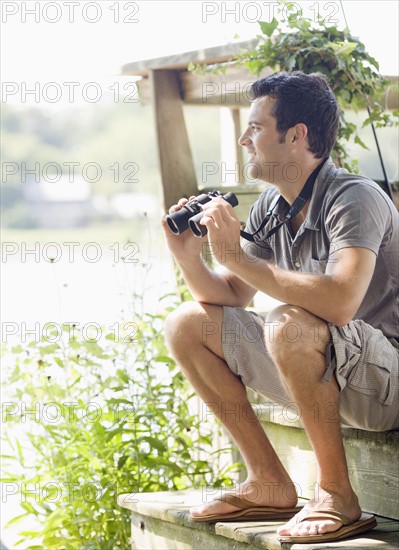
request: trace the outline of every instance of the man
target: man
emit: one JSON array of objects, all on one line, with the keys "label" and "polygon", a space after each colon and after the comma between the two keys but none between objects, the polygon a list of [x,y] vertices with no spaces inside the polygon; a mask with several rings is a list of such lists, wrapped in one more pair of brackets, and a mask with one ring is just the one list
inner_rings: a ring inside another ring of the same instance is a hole
[{"label": "man", "polygon": [[[202,400],[213,408],[238,445],[247,466],[248,476],[235,492],[190,511],[195,521],[261,518],[294,516],[297,499],[294,485],[254,414],[250,416],[245,385],[277,403],[296,403],[317,460],[318,494],[278,532],[281,540],[293,542],[332,540],[375,527],[375,518],[363,514],[350,483],[339,422],[356,428],[380,431],[399,428],[398,367],[398,213],[388,196],[372,181],[336,168],[329,156],[337,136],[339,107],[322,74],[279,73],[253,83],[248,125],[239,142],[248,152],[251,176],[273,183],[252,207],[245,232],[253,234],[254,242],[240,243],[240,224],[232,207],[220,197],[204,204],[202,224],[206,227],[214,255],[224,270],[209,270],[200,256],[203,241],[188,231],[176,237],[163,222],[167,242],[196,301],[184,304],[167,319],[166,333],[169,349]],[[269,313],[266,320],[244,309],[259,290],[284,303]],[[222,410],[246,410],[238,422]],[[178,210],[188,201],[183,198],[170,212]],[[269,220],[264,228],[258,229],[265,218]]]}]

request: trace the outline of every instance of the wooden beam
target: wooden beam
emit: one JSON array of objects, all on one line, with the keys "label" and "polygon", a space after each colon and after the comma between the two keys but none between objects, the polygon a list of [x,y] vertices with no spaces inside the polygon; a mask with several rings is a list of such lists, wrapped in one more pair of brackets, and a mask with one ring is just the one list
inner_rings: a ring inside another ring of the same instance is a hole
[{"label": "wooden beam", "polygon": [[227,70],[225,74],[214,74],[210,73],[202,75],[187,71],[181,71],[180,76],[183,100],[187,104],[207,106],[213,105],[231,107],[249,107],[250,103],[249,90],[251,86],[258,78],[266,76],[274,72],[270,69],[265,69],[259,77],[252,75],[246,67],[237,65],[232,65]]},{"label": "wooden beam", "polygon": [[247,41],[231,43],[199,50],[180,53],[163,57],[137,61],[126,64],[122,66],[122,75],[135,75],[145,77],[149,75],[150,70],[165,69],[181,70],[186,69],[190,63],[197,64],[207,64],[226,63],[236,58],[238,53],[244,50],[246,51],[255,49],[259,41],[258,39],[247,40]]},{"label": "wooden beam", "polygon": [[[201,75],[185,70],[176,71],[179,80],[182,98],[184,104],[189,105],[206,106],[249,107],[250,103],[248,95],[249,89],[252,83],[256,81],[258,77],[250,73],[246,67],[240,66],[231,66],[225,75],[217,75],[210,73],[205,75]],[[152,92],[149,79],[145,77],[137,83],[139,91],[140,102],[144,105],[152,102]],[[272,73],[271,69],[265,69],[259,77],[267,76]]]},{"label": "wooden beam", "polygon": [[243,148],[239,145],[238,141],[242,133],[241,129],[240,110],[239,108],[231,108],[230,111],[233,123],[234,129],[235,156],[237,169],[236,172],[236,177],[240,184],[244,184],[245,183],[243,175],[244,158],[243,157]]},{"label": "wooden beam", "polygon": [[[249,107],[248,91],[251,83],[257,80],[257,77],[249,72],[247,68],[242,66],[231,66],[224,75],[215,75],[213,74],[199,75],[186,70],[179,70],[178,73],[184,104],[190,105],[207,106]],[[391,110],[398,108],[399,95],[397,90],[398,84],[398,76],[386,76],[391,82],[391,86],[388,92],[384,94],[382,102],[386,109]],[[137,84],[139,91],[140,102],[144,105],[151,103],[152,96],[150,84],[148,77],[143,77]],[[262,71],[260,78],[272,73],[271,69]]]},{"label": "wooden beam", "polygon": [[151,74],[152,89],[160,170],[161,174],[165,212],[182,197],[198,194],[196,175],[183,112],[183,104],[180,96],[179,81],[176,71],[164,70],[153,70]]}]

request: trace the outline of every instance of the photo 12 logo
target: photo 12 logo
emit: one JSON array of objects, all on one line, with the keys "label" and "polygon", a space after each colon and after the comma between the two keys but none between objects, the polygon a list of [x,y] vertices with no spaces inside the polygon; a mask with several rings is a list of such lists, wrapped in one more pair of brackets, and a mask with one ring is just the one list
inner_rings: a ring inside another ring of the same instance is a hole
[{"label": "photo 12 logo", "polygon": [[48,162],[44,164],[37,162],[29,164],[25,162],[18,163],[6,161],[1,164],[2,180],[3,183],[9,183],[9,178],[16,176],[20,176],[21,183],[27,183],[29,180],[38,183],[42,181],[53,184],[58,182],[71,183],[78,182],[82,179],[89,183],[97,183],[103,178],[112,178],[115,183],[138,183],[139,179],[135,177],[138,173],[140,169],[139,165],[135,162],[131,162],[123,163],[115,162],[110,166],[103,168],[98,162],[88,162],[84,164],[77,161],[65,161],[61,164],[57,162]]},{"label": "photo 12 logo", "polygon": [[[38,482],[34,483],[23,482],[19,483],[15,482],[1,482],[1,500],[3,504],[7,503],[10,499],[14,501],[16,496],[22,504],[30,500],[39,503],[58,503],[62,501],[71,503],[77,500],[82,500],[88,503],[92,503],[100,501],[106,491],[116,496],[124,490],[116,483],[112,485],[104,485],[95,481],[82,482],[71,481],[67,482],[49,481],[45,483]],[[130,495],[130,497],[134,503],[134,494]]]},{"label": "photo 12 logo", "polygon": [[0,324],[1,342],[6,344],[14,337],[18,337],[20,342],[24,343],[31,342],[53,344],[61,343],[66,344],[75,342],[79,335],[79,339],[87,343],[96,343],[105,338],[114,342],[128,345],[137,344],[142,336],[139,324],[133,321],[125,322],[115,322],[106,328],[93,320],[84,324],[70,321],[61,323],[51,321],[42,325],[37,320],[34,324],[25,322],[19,323],[12,321],[5,321]]},{"label": "photo 12 logo", "polygon": [[234,2],[224,1],[202,2],[202,22],[206,23],[211,19],[217,19],[222,23],[231,22],[240,23],[244,22],[249,23],[258,23],[259,21],[270,22],[274,19],[279,20],[287,20],[289,17],[299,19],[302,17],[305,10],[311,12],[312,19],[317,23],[320,19],[329,24],[337,24],[339,20],[335,18],[339,11],[339,4],[335,2],[266,2],[252,1],[246,2],[238,1]]},{"label": "photo 12 logo", "polygon": [[3,1],[0,3],[1,7],[1,19],[3,24],[16,19],[23,23],[42,23],[55,24],[59,22],[68,23],[85,22],[89,24],[97,23],[106,17],[111,18],[114,23],[121,23],[136,24],[140,22],[138,16],[140,8],[138,3],[128,1],[126,2],[118,0],[112,3],[108,2],[80,1],[67,1],[63,2],[55,1],[46,2],[40,1]]},{"label": "photo 12 logo", "polygon": [[22,104],[29,103],[46,103],[53,104],[61,102],[72,104],[76,102],[81,103],[81,102],[93,104],[100,102],[102,99],[109,98],[115,103],[139,103],[139,96],[137,84],[134,82],[126,82],[122,85],[117,81],[104,86],[97,82],[92,81],[83,83],[77,81],[63,82],[61,83],[54,81],[44,83],[38,82],[26,82],[4,81],[1,85],[1,103],[7,103],[17,100]]}]

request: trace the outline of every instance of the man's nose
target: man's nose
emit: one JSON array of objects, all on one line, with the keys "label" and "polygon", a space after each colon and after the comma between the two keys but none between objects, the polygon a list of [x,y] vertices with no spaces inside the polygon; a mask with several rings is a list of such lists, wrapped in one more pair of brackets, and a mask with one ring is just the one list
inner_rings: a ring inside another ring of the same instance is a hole
[{"label": "man's nose", "polygon": [[249,136],[248,128],[240,137],[238,140],[238,144],[241,146],[246,146],[250,144],[251,140]]}]

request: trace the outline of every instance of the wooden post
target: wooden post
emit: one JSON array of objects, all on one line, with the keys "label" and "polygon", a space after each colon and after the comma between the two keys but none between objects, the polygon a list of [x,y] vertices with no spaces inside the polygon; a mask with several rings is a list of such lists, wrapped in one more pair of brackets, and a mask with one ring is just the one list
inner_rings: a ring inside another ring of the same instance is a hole
[{"label": "wooden post", "polygon": [[194,165],[183,113],[183,103],[181,99],[177,71],[171,70],[152,70],[151,75],[153,100],[158,147],[159,161],[162,183],[165,212],[182,197],[198,194],[198,189]]},{"label": "wooden post", "polygon": [[243,148],[237,143],[241,135],[240,108],[238,107],[236,108],[231,108],[230,110],[233,122],[234,128],[235,155],[236,160],[237,172],[236,176],[237,180],[240,184],[245,184],[244,180],[243,169],[244,165],[243,154]]}]

